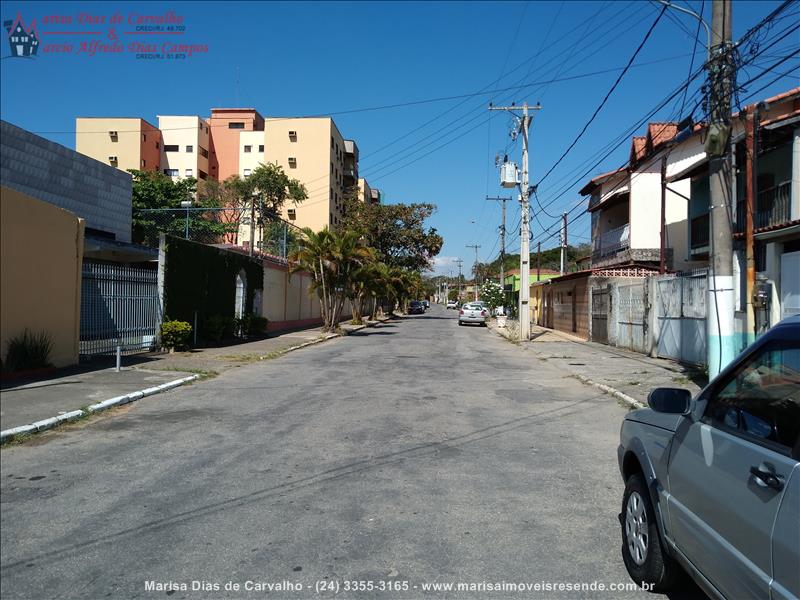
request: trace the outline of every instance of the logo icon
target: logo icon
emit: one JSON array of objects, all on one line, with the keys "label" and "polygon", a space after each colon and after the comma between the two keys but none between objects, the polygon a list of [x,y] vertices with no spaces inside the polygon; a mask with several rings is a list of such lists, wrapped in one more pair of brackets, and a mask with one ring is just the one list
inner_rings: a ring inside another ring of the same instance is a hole
[{"label": "logo icon", "polygon": [[35,20],[31,22],[30,28],[26,28],[19,12],[14,21],[8,20],[3,23],[7,32],[9,45],[12,57],[21,57],[26,58],[36,56],[39,45],[39,37],[36,28],[36,24]]}]

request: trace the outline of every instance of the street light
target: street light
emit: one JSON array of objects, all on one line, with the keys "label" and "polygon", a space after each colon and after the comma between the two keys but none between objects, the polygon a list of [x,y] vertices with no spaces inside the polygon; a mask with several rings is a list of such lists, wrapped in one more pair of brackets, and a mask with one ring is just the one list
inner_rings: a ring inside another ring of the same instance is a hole
[{"label": "street light", "polygon": [[180,203],[181,208],[186,208],[185,229],[185,239],[189,240],[189,217],[190,209],[192,206],[192,200],[185,200]]}]

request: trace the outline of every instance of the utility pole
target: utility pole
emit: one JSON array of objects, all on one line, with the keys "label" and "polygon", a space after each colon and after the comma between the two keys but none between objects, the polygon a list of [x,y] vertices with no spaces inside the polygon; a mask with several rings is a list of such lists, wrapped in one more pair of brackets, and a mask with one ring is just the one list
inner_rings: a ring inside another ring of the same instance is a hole
[{"label": "utility pole", "polygon": [[567,212],[562,214],[561,243],[560,266],[560,275],[564,275],[566,271],[566,253],[568,244],[567,239]]},{"label": "utility pole", "polygon": [[509,197],[494,197],[486,196],[486,200],[501,201],[502,211],[502,219],[500,229],[500,244],[501,248],[500,253],[500,279],[501,287],[504,287],[504,266],[505,254],[506,214],[506,202],[512,199]]},{"label": "utility pole", "polygon": [[520,187],[521,220],[520,243],[520,282],[519,305],[519,336],[521,340],[530,340],[530,238],[529,205],[528,199],[531,191],[529,187],[529,167],[528,162],[529,130],[532,119],[529,115],[529,109],[536,110],[541,109],[540,105],[529,107],[526,101],[522,107],[522,116],[518,116],[519,107],[514,106],[502,107],[495,107],[490,105],[489,110],[501,110],[511,112],[515,117],[517,124],[517,131],[523,136],[522,161],[522,174]]},{"label": "utility pole", "polygon": [[475,275],[473,284],[474,290],[474,299],[477,303],[478,299],[478,249],[482,246],[475,244],[471,245],[465,245],[469,248],[474,248],[475,252],[475,260],[474,267]]},{"label": "utility pole", "polygon": [[707,344],[709,377],[714,377],[732,361],[736,354],[734,312],[733,267],[731,217],[731,165],[730,148],[731,94],[735,71],[731,55],[732,47],[731,38],[732,0],[712,0],[712,38],[708,63],[710,123],[705,145],[706,152],[709,156],[711,274],[708,281]]},{"label": "utility pole", "polygon": [[457,290],[458,288],[458,301],[460,304],[461,298],[461,286],[462,272],[462,268],[463,260],[459,258],[454,261],[458,264],[459,271],[457,283],[458,283]]},{"label": "utility pole", "polygon": [[537,281],[541,281],[541,242],[539,242],[541,241],[537,242]]}]

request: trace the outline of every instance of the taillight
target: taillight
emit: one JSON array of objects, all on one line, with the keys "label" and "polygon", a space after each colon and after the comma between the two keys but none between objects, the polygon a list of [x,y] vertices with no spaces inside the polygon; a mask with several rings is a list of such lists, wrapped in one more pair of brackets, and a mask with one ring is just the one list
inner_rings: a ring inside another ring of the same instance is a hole
[{"label": "taillight", "polygon": [[463,315],[464,314],[464,310],[462,309],[460,309],[459,312],[460,315]]},{"label": "taillight", "polygon": [[482,310],[481,314],[482,316],[486,316],[488,314],[486,310]]}]

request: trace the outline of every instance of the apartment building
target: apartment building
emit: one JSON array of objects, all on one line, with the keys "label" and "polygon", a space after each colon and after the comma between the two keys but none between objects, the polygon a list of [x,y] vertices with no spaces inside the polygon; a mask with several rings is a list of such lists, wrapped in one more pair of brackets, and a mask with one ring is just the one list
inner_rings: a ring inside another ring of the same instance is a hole
[{"label": "apartment building", "polygon": [[[331,117],[317,118],[268,118],[265,122],[265,147],[264,162],[278,163],[289,176],[302,182],[306,187],[308,198],[300,204],[283,206],[282,218],[290,220],[300,227],[308,227],[316,231],[328,227],[335,228],[344,216],[344,198],[348,185],[355,185],[358,179],[357,146],[348,140],[348,145]],[[349,167],[346,174],[345,165]]]},{"label": "apartment building", "polygon": [[381,198],[381,194],[380,190],[371,188],[368,183],[364,178],[358,178],[358,198],[361,202],[373,204],[380,204]]},{"label": "apartment building", "polygon": [[211,149],[212,161],[210,173],[213,177],[223,181],[234,175],[242,175],[239,163],[240,154],[242,150],[242,136],[254,132],[260,132],[262,138],[259,143],[245,145],[250,147],[249,154],[255,154],[259,145],[263,156],[263,142],[264,119],[255,108],[212,108],[208,123],[211,129]]},{"label": "apartment building", "polygon": [[199,180],[209,178],[211,162],[209,150],[210,144],[210,130],[208,122],[199,116],[164,116],[159,115],[158,119],[163,141],[161,157],[161,168],[162,172],[174,178],[194,177]]},{"label": "apartment building", "polygon": [[124,171],[133,169],[155,171],[160,169],[162,139],[160,130],[145,120],[137,117],[130,118],[126,117],[109,118],[101,117],[78,117],[76,121],[76,150],[82,154]]}]

